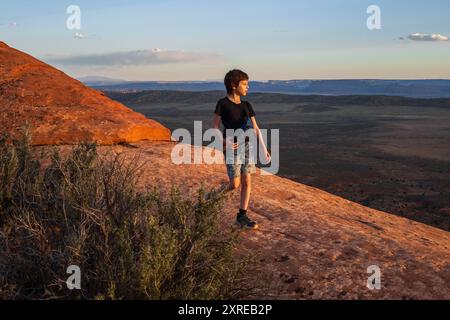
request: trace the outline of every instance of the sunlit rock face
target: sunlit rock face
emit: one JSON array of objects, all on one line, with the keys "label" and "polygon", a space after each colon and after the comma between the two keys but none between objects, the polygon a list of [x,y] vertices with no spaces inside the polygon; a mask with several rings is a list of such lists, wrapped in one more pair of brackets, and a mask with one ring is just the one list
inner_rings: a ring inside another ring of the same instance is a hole
[{"label": "sunlit rock face", "polygon": [[145,140],[170,140],[170,130],[159,123],[146,117],[107,97],[101,92],[87,87],[64,73],[20,51],[10,47],[4,43],[0,41],[0,133],[8,132],[14,137],[20,132],[20,128],[26,123],[30,125],[33,145],[75,144],[82,141],[96,142],[100,144],[113,144],[121,142],[135,142]]}]

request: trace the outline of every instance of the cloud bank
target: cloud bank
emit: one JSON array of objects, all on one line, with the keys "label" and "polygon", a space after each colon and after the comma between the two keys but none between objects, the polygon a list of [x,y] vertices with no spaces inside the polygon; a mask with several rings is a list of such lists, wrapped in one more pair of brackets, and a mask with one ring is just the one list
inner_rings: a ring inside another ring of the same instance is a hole
[{"label": "cloud bank", "polygon": [[186,63],[187,62],[214,62],[219,60],[220,56],[212,54],[205,54],[171,50],[165,50],[158,48],[148,50],[141,50],[100,54],[79,55],[66,57],[48,57],[47,62],[58,65],[75,66],[139,66],[157,64]]},{"label": "cloud bank", "polygon": [[410,34],[408,37],[408,39],[415,41],[426,41],[431,42],[448,41],[449,39],[448,37],[440,34],[429,34],[417,33],[413,33],[415,34]]}]

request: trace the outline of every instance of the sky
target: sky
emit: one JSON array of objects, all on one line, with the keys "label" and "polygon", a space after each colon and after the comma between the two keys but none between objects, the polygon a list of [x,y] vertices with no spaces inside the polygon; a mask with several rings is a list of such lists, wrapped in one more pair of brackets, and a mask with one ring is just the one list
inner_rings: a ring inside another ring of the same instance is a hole
[{"label": "sky", "polygon": [[[189,81],[220,80],[228,70],[238,68],[247,72],[252,80],[329,79],[450,79],[450,0],[257,0],[223,1],[201,0],[78,0],[4,1],[0,3],[0,41],[36,57],[60,69],[74,77],[103,76],[118,79],[142,81]],[[370,5],[376,5],[380,10],[380,20],[373,20],[367,10]],[[368,29],[367,19],[380,23],[380,29]],[[77,5],[81,16],[74,16],[74,11],[66,12],[70,5]],[[79,29],[73,29],[76,21],[80,21]],[[69,19],[71,28],[66,25]]]}]

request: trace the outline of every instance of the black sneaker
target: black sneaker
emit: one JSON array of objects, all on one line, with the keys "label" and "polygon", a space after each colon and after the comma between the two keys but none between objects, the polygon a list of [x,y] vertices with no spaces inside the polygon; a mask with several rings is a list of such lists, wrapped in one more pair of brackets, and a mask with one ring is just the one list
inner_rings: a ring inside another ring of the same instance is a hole
[{"label": "black sneaker", "polygon": [[257,223],[254,221],[252,221],[246,214],[238,217],[236,221],[236,224],[242,228],[253,229],[257,229],[258,227]]}]

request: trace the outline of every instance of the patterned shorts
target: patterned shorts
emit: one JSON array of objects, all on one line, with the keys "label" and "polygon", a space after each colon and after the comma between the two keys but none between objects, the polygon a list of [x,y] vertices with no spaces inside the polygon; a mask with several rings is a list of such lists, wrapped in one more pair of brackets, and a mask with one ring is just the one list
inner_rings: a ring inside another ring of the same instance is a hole
[{"label": "patterned shorts", "polygon": [[225,160],[226,158],[226,152],[233,152],[232,156],[233,158],[233,164],[226,164],[227,172],[229,178],[232,179],[238,177],[242,174],[251,174],[256,172],[255,159],[250,158],[250,143],[246,142],[245,147],[241,146],[236,150],[231,150],[224,152]]}]

